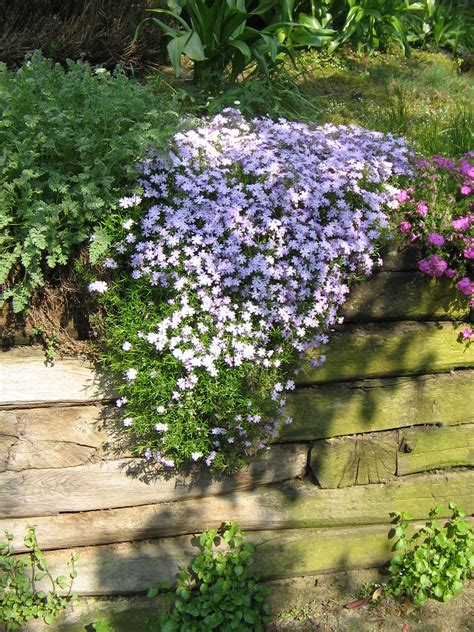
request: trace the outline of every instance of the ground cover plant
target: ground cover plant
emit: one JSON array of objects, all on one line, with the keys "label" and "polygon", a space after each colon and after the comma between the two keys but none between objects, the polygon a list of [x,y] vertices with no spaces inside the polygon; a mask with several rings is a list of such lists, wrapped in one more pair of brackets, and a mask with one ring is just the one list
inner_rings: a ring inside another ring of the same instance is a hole
[{"label": "ground cover plant", "polygon": [[[51,624],[64,609],[75,599],[71,592],[74,580],[77,575],[75,568],[77,557],[73,555],[69,563],[71,567],[68,578],[61,576],[54,578],[49,571],[46,559],[39,547],[34,527],[29,527],[24,539],[25,546],[30,550],[29,555],[16,558],[12,544],[13,535],[5,531],[6,541],[0,542],[0,622],[4,622],[7,631],[21,629],[24,624],[33,619],[42,618],[45,624]],[[45,577],[49,583],[51,588],[46,592],[37,585]],[[57,593],[58,589],[67,590],[66,595],[62,596]]]},{"label": "ground cover plant", "polygon": [[264,630],[264,624],[269,621],[269,607],[264,602],[269,590],[259,583],[259,578],[252,569],[254,546],[244,542],[244,537],[237,524],[234,520],[225,525],[219,533],[216,529],[208,530],[199,536],[200,553],[195,556],[188,566],[179,569],[176,587],[170,592],[169,588],[162,585],[149,591],[148,595],[153,598],[165,590],[165,608],[159,621],[150,621],[148,628],[149,632],[198,632],[202,629],[227,631],[236,630],[259,632]]},{"label": "ground cover plant", "polygon": [[[399,211],[399,231],[408,237],[409,241],[419,243],[424,257],[418,264],[419,269],[430,277],[446,276],[452,279],[461,294],[474,308],[474,276],[473,271],[474,249],[474,215],[472,211],[472,196],[474,192],[474,153],[464,155],[459,161],[435,155],[431,160],[423,158],[418,161],[413,184],[399,193],[398,198],[401,204]],[[461,334],[464,340],[470,340],[473,332],[471,327],[466,327]]]},{"label": "ground cover plant", "polygon": [[430,513],[431,520],[411,537],[407,533],[411,516],[404,514],[396,514],[395,534],[398,538],[395,547],[396,555],[391,559],[389,568],[392,576],[387,586],[388,592],[396,596],[408,596],[417,605],[423,604],[427,598],[435,598],[446,602],[461,592],[464,580],[470,577],[474,562],[473,548],[474,540],[474,532],[467,521],[463,519],[465,515],[454,503],[449,503],[453,515],[443,524],[435,518],[441,511],[440,507],[433,509]]},{"label": "ground cover plant", "polygon": [[387,205],[397,205],[395,188],[386,184],[388,179],[410,173],[408,150],[403,140],[353,127],[311,127],[282,120],[276,123],[268,119],[245,120],[237,110],[228,110],[190,131],[174,135],[167,157],[150,158],[141,165],[143,194],[121,199],[123,209],[110,255],[104,262],[106,277],[89,285],[103,299],[106,313],[107,350],[104,364],[124,381],[117,387],[124,431],[132,434],[140,454],[169,468],[188,460],[202,462],[216,470],[241,465],[243,456],[265,448],[284,419],[284,392],[294,389],[294,375],[287,369],[308,347],[319,347],[327,341],[327,330],[337,321],[337,309],[345,300],[351,280],[372,271],[377,241],[388,225]]},{"label": "ground cover plant", "polygon": [[171,100],[162,89],[160,81],[151,80],[143,85],[127,78],[119,71],[114,75],[93,70],[88,64],[70,62],[67,71],[36,53],[18,72],[8,71],[4,65],[0,66],[0,144],[2,148],[0,159],[0,225],[2,232],[0,239],[0,284],[4,285],[3,300],[10,299],[15,313],[24,310],[36,289],[44,285],[51,273],[79,258],[80,249],[88,250],[92,239],[92,253],[100,247],[100,231],[96,233],[106,215],[116,209],[118,199],[125,188],[133,183],[135,177],[134,164],[153,146],[160,146],[168,126],[175,128],[176,121]]}]

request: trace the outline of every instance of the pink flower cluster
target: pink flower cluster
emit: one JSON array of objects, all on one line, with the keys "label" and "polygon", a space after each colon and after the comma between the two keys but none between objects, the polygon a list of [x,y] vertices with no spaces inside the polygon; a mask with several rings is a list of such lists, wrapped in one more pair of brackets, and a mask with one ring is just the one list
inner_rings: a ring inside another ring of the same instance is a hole
[{"label": "pink flower cluster", "polygon": [[[444,276],[454,279],[456,286],[463,295],[471,298],[474,293],[474,282],[472,278],[472,261],[474,257],[474,215],[471,197],[474,190],[474,167],[472,163],[474,153],[470,152],[458,161],[434,155],[431,160],[423,159],[418,162],[418,183],[397,194],[400,205],[401,215],[398,226],[400,231],[423,246],[428,255],[419,262],[418,266],[421,271],[432,277]],[[474,307],[474,299],[470,298],[470,306]]]}]

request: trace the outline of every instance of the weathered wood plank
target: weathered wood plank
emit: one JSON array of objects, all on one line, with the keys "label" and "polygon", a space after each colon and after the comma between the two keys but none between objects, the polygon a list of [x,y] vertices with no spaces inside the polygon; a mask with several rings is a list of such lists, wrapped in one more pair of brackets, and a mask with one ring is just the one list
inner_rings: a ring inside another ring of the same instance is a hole
[{"label": "weathered wood plank", "polygon": [[370,380],[322,385],[315,387],[298,389],[287,398],[286,413],[294,419],[291,425],[283,427],[280,434],[281,440],[311,440],[426,424],[455,425],[474,422],[474,371],[468,370],[444,374]]},{"label": "weathered wood plank", "polygon": [[455,470],[441,473],[415,475],[399,478],[387,483],[336,489],[320,489],[309,481],[293,481],[220,496],[108,510],[25,518],[10,517],[0,521],[0,534],[5,528],[13,532],[16,551],[24,551],[23,540],[26,528],[31,523],[35,523],[39,543],[44,550],[130,541],[156,537],[169,537],[199,532],[233,519],[245,530],[324,528],[384,523],[388,521],[390,512],[396,510],[409,512],[417,519],[427,518],[430,510],[436,505],[441,505],[446,513],[450,501],[454,500],[467,512],[474,512],[474,471]]},{"label": "weathered wood plank", "polygon": [[348,322],[383,320],[465,320],[469,318],[470,310],[467,302],[448,278],[430,279],[421,272],[386,272],[382,270],[365,282],[353,288],[347,302],[341,309],[341,313]]},{"label": "weathered wood plank", "polygon": [[310,456],[310,467],[319,485],[323,488],[334,488],[385,482],[395,475],[397,467],[398,431],[384,433],[372,433],[318,441],[313,444]]},{"label": "weathered wood plank", "polygon": [[0,472],[8,470],[38,469],[70,467],[104,459],[126,458],[133,456],[124,443],[124,437],[117,435],[112,422],[116,410],[111,406],[91,406],[32,408],[12,410],[0,410]]},{"label": "weathered wood plank", "polygon": [[44,352],[40,349],[32,349],[25,347],[2,352],[0,356],[0,407],[8,407],[37,406],[53,402],[60,403],[82,403],[110,398],[111,394],[104,381],[93,369],[89,363],[72,358],[59,358],[51,365],[45,362]]},{"label": "weathered wood plank", "polygon": [[310,363],[311,359],[319,356],[319,352],[309,350],[302,365],[302,370],[298,377],[298,383],[303,384],[392,376],[400,376],[451,371],[456,368],[474,368],[474,345],[466,346],[458,341],[458,335],[467,325],[457,325],[449,322],[427,323],[401,322],[399,323],[373,323],[362,325],[347,325],[339,332],[331,334],[329,345],[322,350],[327,359],[321,367],[313,368]]},{"label": "weathered wood plank", "polygon": [[383,262],[382,270],[386,272],[393,271],[418,271],[418,262],[420,258],[419,250],[416,246],[416,244],[404,245],[399,245],[393,242],[391,242],[382,249],[380,256]]},{"label": "weathered wood plank", "polygon": [[111,508],[179,500],[227,493],[240,489],[248,489],[256,486],[303,476],[306,470],[308,447],[301,444],[292,444],[272,447],[253,458],[248,466],[233,475],[211,477],[208,469],[197,467],[179,475],[160,470],[156,465],[143,470],[144,464],[143,459],[121,459],[59,469],[26,470],[21,472],[5,472],[0,475],[0,517],[22,517],[48,515],[57,513]]},{"label": "weathered wood plank", "polygon": [[474,423],[457,427],[433,427],[407,428],[400,432],[401,444],[397,459],[397,474],[402,475],[434,469],[458,466],[467,466],[474,467]]},{"label": "weathered wood plank", "polygon": [[[391,556],[392,541],[387,535],[391,525],[387,523],[381,525],[334,529],[315,529],[253,532],[247,535],[247,540],[255,546],[254,567],[264,579],[281,578],[315,574],[326,571],[383,565]],[[78,552],[80,557],[76,565],[78,574],[74,584],[74,592],[81,596],[94,595],[106,595],[145,592],[159,581],[174,583],[178,566],[187,565],[199,551],[195,538],[188,536],[175,538],[81,548]],[[72,550],[50,551],[47,556],[48,567],[53,576],[69,573],[67,563]],[[412,528],[420,528],[421,523],[413,523]]]}]

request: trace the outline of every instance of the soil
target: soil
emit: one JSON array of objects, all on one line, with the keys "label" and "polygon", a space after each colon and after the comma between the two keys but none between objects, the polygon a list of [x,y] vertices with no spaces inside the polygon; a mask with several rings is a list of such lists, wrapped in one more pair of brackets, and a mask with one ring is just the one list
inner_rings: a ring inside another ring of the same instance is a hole
[{"label": "soil", "polygon": [[[359,597],[362,586],[367,583],[383,583],[384,575],[377,569],[340,572],[308,577],[301,577],[268,582],[271,591],[268,600],[272,608],[272,621],[267,627],[267,632],[474,632],[474,581],[466,582],[462,593],[446,604],[430,600],[422,607],[417,607],[407,601],[382,600],[376,603],[372,602],[356,609],[344,607]],[[98,598],[84,598],[62,615],[55,624],[46,627],[50,632],[83,632],[93,630],[91,624],[99,620],[109,623],[115,632],[145,632],[147,620],[155,610],[145,596]],[[45,631],[44,622],[34,621],[23,628],[25,632],[36,632]]]}]

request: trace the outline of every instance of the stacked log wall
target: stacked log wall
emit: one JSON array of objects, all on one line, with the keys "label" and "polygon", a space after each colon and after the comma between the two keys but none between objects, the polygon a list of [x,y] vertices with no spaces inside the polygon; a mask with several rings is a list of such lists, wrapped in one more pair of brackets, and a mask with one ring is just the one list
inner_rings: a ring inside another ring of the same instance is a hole
[{"label": "stacked log wall", "polygon": [[11,530],[18,553],[24,553],[23,536],[28,525],[36,525],[38,539],[54,574],[63,574],[72,551],[79,553],[75,591],[81,595],[105,595],[143,592],[158,580],[173,580],[178,566],[187,563],[197,551],[194,535],[229,520],[237,520],[256,548],[255,564],[264,578],[278,578],[384,564],[390,556],[393,542],[388,538],[392,511],[412,513],[414,528],[424,522],[433,506],[442,505],[444,517],[449,514],[448,503],[453,500],[471,515],[474,511],[474,345],[462,345],[456,338],[472,317],[448,281],[430,281],[415,269],[413,258],[389,252],[384,268],[368,281],[354,289],[344,309],[345,323],[332,333],[323,367],[311,368],[311,352],[302,363],[296,391],[288,396],[287,410],[295,422],[284,428],[270,449],[253,458],[248,467],[234,475],[212,478],[206,470],[197,467],[175,474],[145,466],[115,432],[113,398],[104,378],[87,362],[72,358],[57,358],[53,365],[46,364],[42,350],[27,345],[28,331],[16,335],[15,346],[2,352],[0,364],[0,531]]}]

